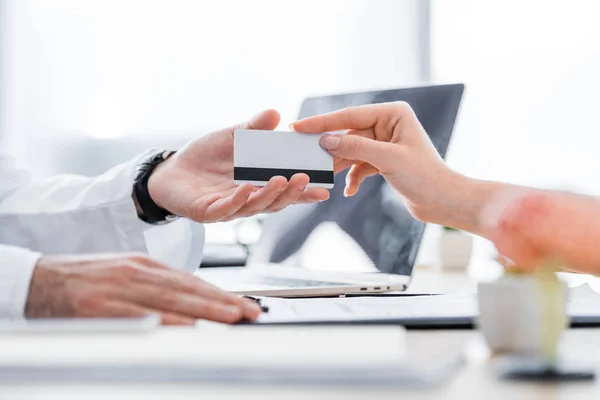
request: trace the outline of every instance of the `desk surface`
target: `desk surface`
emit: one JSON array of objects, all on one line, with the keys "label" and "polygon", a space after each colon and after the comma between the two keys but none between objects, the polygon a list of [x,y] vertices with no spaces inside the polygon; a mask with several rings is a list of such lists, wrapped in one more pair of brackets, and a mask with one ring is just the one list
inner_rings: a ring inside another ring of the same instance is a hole
[{"label": "desk surface", "polygon": [[[418,399],[439,398],[450,399],[483,398],[487,400],[512,398],[525,399],[551,398],[556,399],[595,398],[600,391],[600,380],[584,383],[516,383],[499,380],[495,374],[494,359],[481,341],[477,331],[409,331],[408,336],[408,346],[416,351],[428,348],[432,343],[441,341],[458,343],[469,339],[468,363],[449,381],[437,387],[425,389],[387,388],[374,389],[370,388],[319,387],[311,388],[304,387],[255,385],[249,386],[234,386],[175,384],[151,385],[78,385],[63,386],[43,384],[29,385],[7,385],[0,387],[0,398],[39,399],[37,398],[68,399],[125,398],[149,400],[161,398],[178,399],[191,398],[200,399],[219,398],[236,399],[316,399],[320,398],[335,399],[363,399],[368,397],[380,399],[394,399],[403,398]],[[568,331],[565,336],[563,346],[565,352],[600,368],[600,329],[595,329]]]},{"label": "desk surface", "polygon": [[[496,376],[494,365],[495,359],[488,350],[477,331],[408,331],[407,336],[408,348],[416,352],[429,350],[435,342],[450,345],[469,342],[468,362],[447,382],[437,387],[425,389],[391,388],[306,387],[253,385],[249,386],[195,385],[191,384],[123,385],[86,385],[80,384],[65,386],[43,384],[29,385],[0,385],[0,398],[39,399],[91,399],[119,398],[151,400],[160,398],[177,399],[191,398],[196,399],[222,398],[259,399],[362,399],[366,398],[389,399],[407,398],[414,399],[442,398],[449,399],[483,398],[487,400],[512,398],[525,399],[555,399],[596,398],[600,392],[600,375],[596,381],[577,383],[519,383],[503,381]],[[414,293],[433,292],[441,293],[474,292],[478,281],[492,279],[500,273],[489,258],[487,262],[480,257],[478,262],[473,263],[467,272],[442,272],[434,268],[419,268],[415,270],[414,281],[410,291]],[[600,329],[575,329],[566,332],[562,344],[562,353],[595,367],[600,372]],[[586,279],[582,276],[579,281]]]}]

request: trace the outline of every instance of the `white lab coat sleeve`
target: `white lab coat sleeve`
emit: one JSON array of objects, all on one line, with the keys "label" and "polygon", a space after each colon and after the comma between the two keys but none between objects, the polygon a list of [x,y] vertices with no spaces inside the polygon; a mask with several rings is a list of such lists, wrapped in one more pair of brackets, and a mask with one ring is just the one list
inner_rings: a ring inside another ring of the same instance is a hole
[{"label": "white lab coat sleeve", "polygon": [[[0,244],[6,245],[0,247],[0,273],[7,285],[12,281],[16,282],[23,278],[27,283],[26,289],[14,283],[15,292],[10,296],[11,302],[24,296],[22,290],[28,291],[29,278],[32,270],[31,261],[38,254],[73,254],[107,252],[126,252],[139,251],[146,252],[173,267],[192,271],[200,265],[204,240],[203,226],[183,219],[168,225],[156,227],[139,220],[131,197],[135,168],[146,154],[142,154],[128,162],[117,166],[103,174],[92,178],[73,175],[59,175],[47,180],[30,183],[23,172],[8,168],[6,158],[0,157]],[[0,306],[0,315],[15,315],[1,312],[9,307],[5,301]],[[22,275],[13,275],[19,266],[23,267]],[[22,315],[24,303],[19,308]]]},{"label": "white lab coat sleeve", "polygon": [[71,254],[80,253],[118,251],[147,251],[143,233],[149,226],[138,219],[131,195],[135,168],[142,156],[128,162],[117,166],[99,176],[91,178],[73,175],[58,175],[43,181],[23,184],[7,194],[0,203],[0,243],[27,248],[31,250],[47,254],[67,253]]},{"label": "white lab coat sleeve", "polygon": [[0,318],[23,318],[32,273],[41,254],[22,248],[10,246],[0,245]]}]

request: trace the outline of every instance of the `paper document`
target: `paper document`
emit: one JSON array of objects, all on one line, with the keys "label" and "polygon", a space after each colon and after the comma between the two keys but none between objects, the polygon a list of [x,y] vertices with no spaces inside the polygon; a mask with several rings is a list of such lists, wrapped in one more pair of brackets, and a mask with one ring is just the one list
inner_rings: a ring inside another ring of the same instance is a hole
[{"label": "paper document", "polygon": [[569,289],[568,300],[568,314],[571,316],[600,316],[600,294],[590,287],[588,283]]},{"label": "paper document", "polygon": [[457,295],[411,296],[354,297],[334,298],[294,299],[267,298],[263,300],[269,308],[269,312],[261,314],[258,321],[266,323],[293,321],[301,322],[369,320],[419,318],[464,316],[473,317],[477,315],[477,307],[476,300],[473,294],[457,294]]},{"label": "paper document", "polygon": [[[475,293],[463,294],[438,295],[426,296],[380,296],[300,299],[290,299],[268,298],[264,299],[265,304],[270,308],[269,313],[262,314],[258,321],[262,323],[312,322],[326,321],[331,322],[381,320],[433,319],[454,318],[475,318],[478,314],[477,298]],[[592,290],[589,285],[585,284],[575,288],[570,289],[568,310],[571,317],[579,317],[600,316],[600,294]]]},{"label": "paper document", "polygon": [[50,334],[0,335],[0,382],[46,381],[91,382],[244,382],[350,384],[377,384],[398,385],[435,383],[452,374],[465,360],[460,346],[448,352],[440,350],[426,360],[426,368],[416,366],[412,359],[407,359],[406,330],[398,326],[376,327],[329,327],[323,326],[303,327],[231,326],[200,322],[197,328],[174,328],[164,327],[151,332],[135,334]]},{"label": "paper document", "polygon": [[52,334],[0,335],[0,363],[4,362],[72,365],[113,363],[146,364],[158,363],[166,365],[180,364],[223,368],[227,367],[300,366],[318,364],[322,366],[332,366],[339,368],[356,363],[383,365],[402,360],[405,350],[405,330],[401,327],[356,327],[350,330],[339,327],[268,327],[220,325],[201,321],[196,329],[189,328],[165,327],[149,332],[136,334],[128,333],[120,334],[94,333],[76,334]]},{"label": "paper document", "polygon": [[124,332],[135,333],[149,331],[158,328],[161,324],[161,318],[157,315],[150,315],[145,317],[123,318],[73,318],[55,319],[51,318],[33,319],[0,319],[0,335],[10,334],[53,333],[62,333],[66,334],[81,333],[126,333]]}]

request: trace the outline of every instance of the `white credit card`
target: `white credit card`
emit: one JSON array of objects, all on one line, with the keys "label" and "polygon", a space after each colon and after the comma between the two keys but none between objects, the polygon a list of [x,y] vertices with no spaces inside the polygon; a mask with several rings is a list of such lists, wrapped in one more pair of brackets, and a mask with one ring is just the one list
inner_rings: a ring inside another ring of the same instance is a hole
[{"label": "white credit card", "polygon": [[304,173],[310,177],[309,187],[317,187],[334,188],[334,165],[333,156],[321,147],[319,143],[322,134],[314,134],[293,132],[238,129],[234,133],[234,183],[239,184],[249,182],[257,186],[264,186],[273,176],[283,176],[289,180],[294,174]]}]

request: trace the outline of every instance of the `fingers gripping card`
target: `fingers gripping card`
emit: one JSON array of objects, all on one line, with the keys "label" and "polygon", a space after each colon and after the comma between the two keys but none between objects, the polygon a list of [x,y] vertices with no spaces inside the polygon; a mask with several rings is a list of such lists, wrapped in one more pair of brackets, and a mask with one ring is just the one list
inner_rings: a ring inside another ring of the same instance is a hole
[{"label": "fingers gripping card", "polygon": [[257,186],[264,186],[273,176],[283,176],[289,180],[294,174],[303,173],[309,176],[310,180],[309,187],[318,187],[333,188],[334,182],[334,167],[333,156],[320,147],[319,141],[322,135],[318,134],[256,130],[237,129],[234,133],[234,182],[238,184],[249,182]]}]

